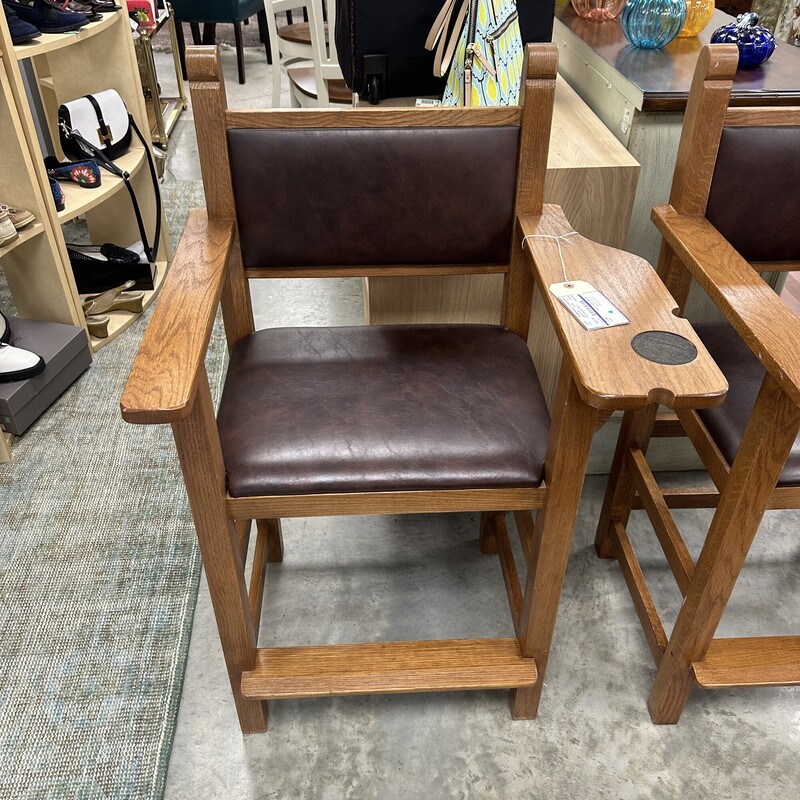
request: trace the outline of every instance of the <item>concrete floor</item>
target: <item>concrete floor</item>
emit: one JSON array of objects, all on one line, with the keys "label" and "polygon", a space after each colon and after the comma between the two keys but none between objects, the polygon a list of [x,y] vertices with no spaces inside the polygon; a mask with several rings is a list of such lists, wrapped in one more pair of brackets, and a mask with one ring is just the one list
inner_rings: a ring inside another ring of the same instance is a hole
[{"label": "concrete floor", "polygon": [[[652,726],[645,705],[655,670],[617,564],[596,559],[592,545],[605,479],[591,476],[584,491],[539,719],[513,723],[504,691],[272,702],[269,732],[243,737],[239,730],[205,583],[201,585],[183,694],[165,795],[170,800],[209,798],[560,798],[796,798],[800,774],[800,692],[797,688],[695,692],[678,726]],[[499,563],[478,551],[476,515],[452,515],[285,520],[286,561],[269,567],[260,644],[304,644],[380,639],[512,635]],[[728,635],[800,633],[800,512],[769,512],[719,632]],[[258,282],[253,292],[258,327],[295,324],[357,324],[364,320],[359,280]],[[639,511],[632,533],[642,544],[641,557],[668,629],[679,609],[680,597]],[[228,81],[229,101],[234,107],[269,105],[270,82],[262,51],[248,51],[248,84],[244,87]],[[176,128],[167,175],[170,180],[199,179],[191,120],[187,113]],[[705,511],[676,513],[694,557],[711,515]],[[232,51],[224,52],[226,74],[236,76]]]}]

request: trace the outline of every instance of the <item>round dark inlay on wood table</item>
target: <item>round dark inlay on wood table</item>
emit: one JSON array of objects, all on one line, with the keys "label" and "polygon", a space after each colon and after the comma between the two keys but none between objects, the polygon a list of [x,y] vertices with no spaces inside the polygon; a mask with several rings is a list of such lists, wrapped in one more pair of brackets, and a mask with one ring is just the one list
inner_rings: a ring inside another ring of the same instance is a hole
[{"label": "round dark inlay on wood table", "polygon": [[631,346],[637,354],[651,362],[668,365],[680,365],[692,362],[697,356],[697,349],[693,343],[684,337],[668,331],[646,331],[636,335],[631,342]]}]

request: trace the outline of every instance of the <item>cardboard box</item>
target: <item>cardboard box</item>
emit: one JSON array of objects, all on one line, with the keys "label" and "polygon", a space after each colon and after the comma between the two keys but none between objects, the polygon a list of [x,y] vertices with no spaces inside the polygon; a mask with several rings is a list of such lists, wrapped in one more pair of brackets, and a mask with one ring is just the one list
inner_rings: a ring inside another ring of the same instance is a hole
[{"label": "cardboard box", "polygon": [[0,383],[0,421],[7,432],[19,435],[25,432],[91,364],[92,358],[91,351],[84,328],[67,325],[11,317],[9,321],[11,333],[9,344],[29,350],[41,356],[46,362],[45,370],[39,375],[26,380],[4,383]]}]

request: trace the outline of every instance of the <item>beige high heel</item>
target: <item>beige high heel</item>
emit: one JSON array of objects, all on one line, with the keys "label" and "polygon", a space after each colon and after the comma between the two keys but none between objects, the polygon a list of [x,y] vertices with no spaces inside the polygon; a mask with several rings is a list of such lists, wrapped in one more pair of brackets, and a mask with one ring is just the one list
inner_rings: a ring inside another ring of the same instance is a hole
[{"label": "beige high heel", "polygon": [[130,280],[120,286],[111,289],[99,294],[87,296],[82,306],[85,315],[101,315],[107,312],[121,310],[137,313],[142,313],[143,307],[144,291],[130,292],[125,291],[135,285],[134,280]]}]

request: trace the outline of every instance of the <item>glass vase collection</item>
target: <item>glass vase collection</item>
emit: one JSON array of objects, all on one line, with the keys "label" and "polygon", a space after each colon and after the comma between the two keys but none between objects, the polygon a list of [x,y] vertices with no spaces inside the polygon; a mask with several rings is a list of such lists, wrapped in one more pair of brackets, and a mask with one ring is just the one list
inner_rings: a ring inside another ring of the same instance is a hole
[{"label": "glass vase collection", "polygon": [[714,0],[686,0],[687,11],[684,25],[678,35],[681,38],[687,38],[696,36],[705,28],[711,19],[715,8],[715,4]]},{"label": "glass vase collection", "polygon": [[617,18],[621,12],[625,4],[626,0],[570,0],[575,11],[581,18],[596,21],[605,21]]},{"label": "glass vase collection", "polygon": [[677,36],[685,24],[687,12],[686,0],[629,0],[621,15],[621,27],[626,38],[633,46],[649,49],[657,49],[665,46]]},{"label": "glass vase collection", "polygon": [[739,51],[739,68],[755,68],[769,59],[776,48],[776,41],[771,32],[758,24],[758,14],[748,12],[737,17],[735,22],[723,26],[715,31],[711,38],[711,43],[730,43],[737,44]]}]

